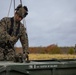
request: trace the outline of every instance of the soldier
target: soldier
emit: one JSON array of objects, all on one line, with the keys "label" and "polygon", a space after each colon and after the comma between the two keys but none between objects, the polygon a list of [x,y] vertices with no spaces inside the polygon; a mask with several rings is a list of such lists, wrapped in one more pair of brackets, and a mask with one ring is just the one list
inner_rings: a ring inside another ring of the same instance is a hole
[{"label": "soldier", "polygon": [[27,55],[28,49],[28,37],[26,32],[26,28],[24,26],[20,21],[27,16],[28,12],[28,8],[26,6],[22,6],[21,3],[15,10],[15,15],[12,17],[4,17],[4,18],[0,20],[0,60],[13,60],[14,56],[15,58],[15,53],[14,46],[15,44],[18,40],[19,38],[21,43],[22,44],[23,52],[24,55]]}]

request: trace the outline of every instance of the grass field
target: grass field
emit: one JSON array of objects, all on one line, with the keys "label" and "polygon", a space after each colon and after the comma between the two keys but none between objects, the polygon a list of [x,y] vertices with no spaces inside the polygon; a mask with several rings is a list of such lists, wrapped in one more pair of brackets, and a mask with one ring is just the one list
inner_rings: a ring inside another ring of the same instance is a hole
[{"label": "grass field", "polygon": [[64,54],[29,54],[29,59],[32,60],[41,60],[54,59],[76,59],[76,55]]}]

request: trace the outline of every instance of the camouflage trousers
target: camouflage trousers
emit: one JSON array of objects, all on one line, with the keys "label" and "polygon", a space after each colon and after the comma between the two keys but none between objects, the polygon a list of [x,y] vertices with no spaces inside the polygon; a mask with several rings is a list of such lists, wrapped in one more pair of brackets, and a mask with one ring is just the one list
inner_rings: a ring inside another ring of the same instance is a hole
[{"label": "camouflage trousers", "polygon": [[12,49],[8,49],[8,51],[6,51],[6,49],[0,47],[0,61],[6,60],[9,61],[13,61],[14,59],[15,51]]}]

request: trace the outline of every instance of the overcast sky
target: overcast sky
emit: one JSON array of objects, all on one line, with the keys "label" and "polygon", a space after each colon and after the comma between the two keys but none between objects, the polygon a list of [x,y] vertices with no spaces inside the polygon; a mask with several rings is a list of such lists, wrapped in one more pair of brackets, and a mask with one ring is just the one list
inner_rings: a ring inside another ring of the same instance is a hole
[{"label": "overcast sky", "polygon": [[[25,5],[27,6],[29,10],[29,14],[28,15],[25,19],[26,19],[26,25],[28,34],[29,42],[29,46],[47,46],[53,44],[57,44],[59,46],[74,46],[76,43],[76,0],[22,0],[24,6]],[[1,14],[0,19],[3,17],[7,16],[8,11],[10,3],[11,0],[1,0],[0,5],[0,9],[1,9],[0,14],[0,16]],[[13,8],[14,10],[13,3],[11,9],[9,16],[13,16]],[[16,2],[16,6],[18,5],[20,0],[15,0]],[[18,41],[19,42],[15,45],[17,46],[21,46],[20,42]]]}]

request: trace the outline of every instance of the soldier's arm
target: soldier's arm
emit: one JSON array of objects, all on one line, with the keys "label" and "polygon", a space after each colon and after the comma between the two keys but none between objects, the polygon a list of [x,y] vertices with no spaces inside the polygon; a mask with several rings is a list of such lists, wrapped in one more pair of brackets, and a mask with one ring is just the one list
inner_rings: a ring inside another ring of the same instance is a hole
[{"label": "soldier's arm", "polygon": [[7,42],[11,37],[7,32],[7,20],[9,19],[6,18],[4,18],[0,20],[0,41],[2,41]]},{"label": "soldier's arm", "polygon": [[20,39],[22,45],[23,51],[23,53],[27,53],[28,51],[28,36],[26,32],[26,28],[23,27],[21,30],[21,34]]}]

